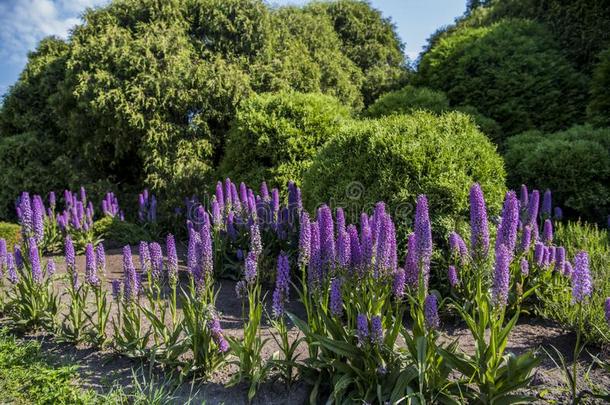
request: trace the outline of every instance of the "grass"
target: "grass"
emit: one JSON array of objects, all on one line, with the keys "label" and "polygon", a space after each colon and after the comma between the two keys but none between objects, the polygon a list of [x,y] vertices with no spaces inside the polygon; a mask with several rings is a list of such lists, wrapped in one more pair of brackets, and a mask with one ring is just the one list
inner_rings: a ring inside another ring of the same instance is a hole
[{"label": "grass", "polygon": [[[606,336],[610,336],[610,329],[604,317],[604,300],[610,296],[610,233],[605,229],[600,229],[597,225],[578,222],[558,223],[555,229],[555,245],[566,247],[566,255],[571,259],[579,251],[584,250],[588,252],[590,260],[590,268],[593,280],[593,293],[588,305],[584,305],[584,321],[581,331],[586,340],[603,345],[610,344]],[[554,319],[564,326],[574,330],[579,327],[576,318],[575,308],[571,303],[571,295],[543,297],[542,316]]]}]

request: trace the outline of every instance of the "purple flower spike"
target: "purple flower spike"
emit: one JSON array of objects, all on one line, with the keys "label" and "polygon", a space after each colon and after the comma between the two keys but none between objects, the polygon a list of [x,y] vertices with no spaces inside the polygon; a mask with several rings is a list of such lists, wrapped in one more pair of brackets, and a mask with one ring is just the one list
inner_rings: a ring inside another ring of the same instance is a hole
[{"label": "purple flower spike", "polygon": [[284,313],[285,304],[289,298],[290,268],[288,256],[285,253],[281,252],[278,258],[276,280],[275,289],[273,293],[273,298],[272,311],[275,318],[281,317]]},{"label": "purple flower spike", "polygon": [[307,212],[303,212],[301,216],[300,223],[299,248],[299,254],[298,259],[299,267],[303,268],[309,264],[311,256],[311,227],[309,215]]},{"label": "purple flower spike", "polygon": [[360,347],[364,345],[368,339],[370,335],[369,331],[368,320],[365,314],[360,313],[357,316],[356,324],[357,328],[356,332],[358,340],[358,344]]},{"label": "purple flower spike", "polygon": [[425,195],[421,195],[417,197],[417,202],[415,218],[415,232],[416,248],[418,265],[422,273],[425,288],[427,289],[430,267],[430,261],[432,253],[432,241],[431,228],[428,210],[428,202]]},{"label": "purple flower spike", "polygon": [[577,253],[574,259],[574,267],[572,275],[572,293],[573,303],[579,303],[585,300],[586,298],[591,296],[592,290],[592,283],[589,266],[589,258],[587,252],[582,251]]},{"label": "purple flower spike", "polygon": [[250,252],[254,254],[257,258],[261,255],[263,250],[259,226],[255,221],[250,227]]},{"label": "purple flower spike", "polygon": [[311,289],[315,289],[319,285],[321,281],[321,253],[320,240],[319,227],[317,222],[311,222],[310,226],[311,242],[310,257],[310,261],[308,271],[308,284]]},{"label": "purple flower spike", "polygon": [[373,241],[372,230],[370,226],[367,221],[362,223],[361,228],[360,242],[361,246],[361,264],[363,270],[367,268],[372,264],[373,252]]},{"label": "purple flower spike", "polygon": [[351,261],[350,236],[344,228],[343,230],[339,230],[337,241],[337,246],[338,262],[340,266],[346,269],[350,267]]},{"label": "purple flower spike", "polygon": [[551,244],[553,240],[553,227],[552,223],[550,219],[546,219],[544,223],[543,230],[543,236],[542,240],[547,246]]},{"label": "purple flower spike", "polygon": [[520,263],[520,270],[522,275],[524,276],[528,276],[529,272],[529,263],[525,257],[522,257]]},{"label": "purple flower spike", "polygon": [[98,286],[100,281],[97,275],[97,267],[96,263],[95,252],[92,244],[90,243],[85,246],[85,280],[87,284],[94,287]]},{"label": "purple flower spike", "polygon": [[407,246],[407,253],[405,263],[405,275],[406,283],[410,288],[414,289],[418,289],[419,277],[419,269],[417,264],[416,241],[416,235],[412,233],[408,235]]},{"label": "purple flower spike", "polygon": [[159,243],[154,242],[149,245],[149,249],[151,258],[151,275],[154,280],[157,281],[162,277],[163,271],[163,256],[162,249]]},{"label": "purple flower spike", "polygon": [[528,220],[527,222],[531,225],[536,224],[537,222],[539,206],[540,196],[538,190],[533,190],[529,200],[528,209]]},{"label": "purple flower spike", "polygon": [[606,321],[610,327],[610,297],[609,297],[607,298],[606,298],[604,306],[605,310],[605,317]]},{"label": "purple flower spike", "polygon": [[399,300],[404,296],[405,284],[405,272],[402,268],[398,268],[394,274],[393,287],[393,294],[396,299]]},{"label": "purple flower spike", "polygon": [[520,248],[520,252],[525,252],[529,251],[531,244],[532,237],[532,233],[531,226],[526,224],[523,228],[521,235]]},{"label": "purple flower spike", "polygon": [[167,259],[167,263],[168,279],[173,286],[177,281],[178,277],[178,260],[175,241],[173,234],[168,234],[166,239]]},{"label": "purple flower spike", "polygon": [[499,245],[496,251],[493,286],[492,287],[492,299],[495,305],[500,306],[505,306],[508,299],[508,294],[510,273],[509,264],[510,266],[511,255],[507,248],[503,245]]},{"label": "purple flower spike", "polygon": [[527,209],[529,200],[529,195],[528,190],[526,185],[521,185],[520,194],[520,206],[522,210]]},{"label": "purple flower spike", "polygon": [[65,255],[66,269],[68,273],[74,273],[76,268],[75,267],[75,252],[73,243],[69,235],[68,235],[65,240]]},{"label": "purple flower spike", "polygon": [[331,314],[338,317],[343,314],[343,302],[341,290],[341,285],[342,283],[340,279],[334,278],[331,283],[330,297],[330,301],[329,306]]},{"label": "purple flower spike", "polygon": [[201,237],[201,249],[200,253],[201,257],[201,264],[204,277],[208,277],[212,275],[214,270],[213,268],[214,260],[214,256],[211,235],[209,225],[202,226],[202,228],[200,233]]},{"label": "purple flower spike", "polygon": [[7,257],[7,278],[11,284],[17,284],[19,280],[13,255],[9,254]]},{"label": "purple flower spike", "polygon": [[449,283],[452,288],[455,288],[459,282],[456,268],[452,265],[450,265],[448,269],[448,277]]},{"label": "purple flower spike", "polygon": [[95,251],[96,255],[96,264],[98,273],[105,274],[106,272],[106,262],[105,251],[104,247],[102,243],[99,243],[97,246]]},{"label": "purple flower spike", "polygon": [[124,299],[128,302],[138,297],[139,280],[133,262],[130,245],[126,245],[123,249],[123,260],[124,282]]},{"label": "purple flower spike", "polygon": [[552,199],[551,192],[548,188],[544,194],[543,198],[542,209],[541,214],[543,218],[550,218],[551,216],[552,204]]},{"label": "purple flower spike", "polygon": [[571,277],[573,273],[573,269],[572,264],[568,261],[566,261],[564,265],[564,270],[563,275],[566,277]]},{"label": "purple flower spike", "polygon": [[440,325],[440,320],[438,312],[438,305],[436,295],[431,294],[426,296],[424,304],[424,313],[426,324],[430,329],[438,329]]},{"label": "purple flower spike", "polygon": [[140,267],[142,272],[145,273],[149,272],[151,269],[151,262],[150,251],[148,243],[144,241],[141,241],[139,245],[139,251]]},{"label": "purple flower spike", "polygon": [[382,321],[380,316],[376,315],[371,318],[371,324],[370,337],[371,343],[376,344],[382,344],[384,339],[383,332]]},{"label": "purple flower spike", "polygon": [[117,301],[120,299],[121,295],[121,281],[118,279],[113,279],[111,282],[111,287],[113,299]]},{"label": "purple flower spike", "polygon": [[470,214],[471,236],[471,247],[472,257],[481,260],[485,259],[487,257],[489,249],[489,233],[487,217],[487,212],[483,193],[478,183],[475,183],[470,190]]},{"label": "purple flower spike", "polygon": [[350,252],[351,256],[350,259],[352,270],[355,269],[359,272],[361,271],[362,254],[359,237],[357,229],[354,225],[348,225],[347,231],[349,235],[350,241]]},{"label": "purple flower spike", "polygon": [[245,263],[245,279],[248,284],[252,284],[255,282],[257,274],[257,255],[253,252],[249,252],[246,258]]},{"label": "purple flower spike", "polygon": [[33,234],[35,239],[37,243],[42,243],[44,236],[44,217],[45,209],[41,198],[37,195],[35,195],[32,201],[32,218]]},{"label": "purple flower spike", "polygon": [[538,267],[542,267],[544,264],[544,262],[546,250],[545,245],[540,242],[536,242],[535,246],[534,255],[534,260],[536,263]]},{"label": "purple flower spike", "polygon": [[222,329],[218,318],[215,317],[209,321],[207,325],[211,335],[215,343],[218,347],[219,353],[226,353],[229,349],[229,345],[225,338],[224,338]]},{"label": "purple flower spike", "polygon": [[453,259],[463,265],[468,262],[468,251],[464,241],[463,240],[460,235],[455,232],[451,232],[449,236],[449,245],[451,254]]},{"label": "purple flower spike", "polygon": [[496,241],[496,248],[501,244],[505,245],[510,254],[514,252],[516,241],[519,218],[519,202],[514,191],[508,191],[505,198],[502,215],[502,219],[498,231]]},{"label": "purple flower spike", "polygon": [[217,182],[215,194],[216,200],[221,210],[224,210],[224,199],[223,186],[221,181]]},{"label": "purple flower spike", "polygon": [[331,210],[327,205],[323,205],[318,210],[318,221],[320,230],[321,260],[322,265],[326,270],[334,268],[335,254],[335,248],[334,227]]},{"label": "purple flower spike", "polygon": [[555,271],[557,271],[563,274],[565,265],[565,248],[563,247],[557,247],[555,251]]},{"label": "purple flower spike", "polygon": [[36,241],[33,237],[28,240],[29,252],[28,253],[31,268],[31,272],[33,281],[37,284],[41,284],[43,275],[42,270],[37,244],[36,246]]},{"label": "purple flower spike", "polygon": [[336,209],[336,218],[337,233],[338,235],[340,231],[346,231],[346,225],[345,214],[343,208],[340,207]]}]

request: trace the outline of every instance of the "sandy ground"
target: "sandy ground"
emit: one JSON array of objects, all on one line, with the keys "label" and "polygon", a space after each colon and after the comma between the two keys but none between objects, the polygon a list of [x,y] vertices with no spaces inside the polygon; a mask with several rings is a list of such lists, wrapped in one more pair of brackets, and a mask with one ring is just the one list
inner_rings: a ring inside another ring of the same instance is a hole
[{"label": "sandy ground", "polygon": [[[116,354],[109,350],[99,351],[83,346],[57,342],[48,336],[35,334],[23,336],[24,339],[36,339],[42,342],[43,351],[59,364],[78,363],[80,380],[83,386],[104,393],[119,385],[130,390],[135,376],[142,382],[154,376],[155,386],[169,379],[166,375],[140,360],[130,359]],[[543,348],[557,347],[572,362],[572,353],[575,342],[575,335],[548,321],[523,317],[513,330],[506,350],[517,354],[532,348],[540,353],[541,363],[535,370],[531,388],[525,391],[529,394],[543,393],[536,403],[568,403],[568,397],[565,391],[562,374],[544,352]],[[212,376],[209,382],[186,381],[176,387],[174,403],[183,403],[193,397],[193,403],[222,404],[247,404],[247,386],[242,384],[229,388],[224,387],[237,367],[233,365],[227,365]],[[235,297],[235,282],[223,279],[220,283],[220,290],[217,301],[217,308],[221,315],[221,323],[225,333],[234,336],[243,336],[242,306],[241,301]],[[262,404],[298,404],[308,402],[309,387],[299,380],[289,390],[280,381],[269,381],[260,387],[254,402]],[[442,328],[442,340],[449,342],[457,339],[461,349],[467,352],[474,352],[474,341],[462,324],[445,322]],[[610,377],[594,367],[585,375],[591,358],[585,351],[580,359],[581,381],[600,387],[610,387]],[[122,274],[122,258],[120,249],[107,250],[107,279],[120,278]],[[269,358],[278,348],[272,338],[262,351],[265,358]],[[294,301],[287,309],[303,317],[302,310]],[[272,337],[269,325],[264,325],[261,331],[263,339]],[[600,348],[588,347],[591,352],[606,358],[609,353],[600,353]],[[303,344],[298,349],[301,360],[306,356],[306,348]],[[84,257],[77,257],[77,268],[84,269]],[[60,272],[64,267],[62,259],[57,256],[56,260]],[[134,264],[138,265],[137,248],[133,248]],[[293,328],[290,334],[295,338],[299,332]],[[178,250],[185,253],[183,247]]]}]

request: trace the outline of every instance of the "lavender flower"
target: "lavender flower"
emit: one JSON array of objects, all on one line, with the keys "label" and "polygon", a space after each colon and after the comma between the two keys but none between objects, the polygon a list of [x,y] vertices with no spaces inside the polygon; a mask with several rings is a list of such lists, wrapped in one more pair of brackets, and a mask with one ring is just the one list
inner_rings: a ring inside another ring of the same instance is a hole
[{"label": "lavender flower", "polygon": [[544,223],[543,230],[543,236],[542,240],[547,246],[551,244],[553,240],[553,228],[552,223],[550,219],[546,219]]},{"label": "lavender flower", "polygon": [[42,243],[44,236],[44,215],[45,209],[42,200],[39,195],[35,195],[32,201],[32,218],[33,234],[35,239],[37,243]]},{"label": "lavender flower", "polygon": [[540,196],[538,190],[533,190],[529,200],[528,209],[528,220],[527,222],[531,225],[537,223]]},{"label": "lavender flower", "polygon": [[520,263],[520,269],[521,273],[523,276],[527,276],[529,273],[529,263],[525,257],[522,257]]},{"label": "lavender flower", "polygon": [[416,241],[416,235],[412,233],[408,235],[407,244],[407,253],[405,261],[405,275],[406,283],[410,288],[414,289],[418,289],[419,277],[419,269],[417,264]]},{"label": "lavender flower", "polygon": [[555,271],[557,271],[563,274],[565,265],[565,248],[563,247],[557,247],[555,251]]},{"label": "lavender flower", "polygon": [[361,313],[357,315],[356,324],[357,328],[356,333],[358,341],[358,346],[362,347],[370,336],[367,316]]},{"label": "lavender flower", "polygon": [[7,278],[11,284],[17,284],[19,280],[18,274],[17,273],[15,264],[14,257],[11,253],[7,257]]},{"label": "lavender flower", "polygon": [[160,280],[163,273],[163,256],[162,249],[159,243],[153,242],[149,246],[151,265],[151,275],[153,279],[157,281]]},{"label": "lavender flower", "polygon": [[454,260],[459,261],[463,265],[468,262],[468,251],[464,241],[463,240],[460,235],[452,231],[449,236],[449,245],[451,254]]},{"label": "lavender flower", "polygon": [[522,184],[521,186],[520,193],[520,206],[522,210],[527,208],[528,207],[529,197],[527,186]]},{"label": "lavender flower", "polygon": [[105,251],[104,247],[102,243],[99,243],[96,248],[96,264],[98,273],[105,274],[106,272],[106,262]]},{"label": "lavender flower", "polygon": [[607,298],[606,298],[604,306],[605,310],[605,317],[606,321],[610,327],[610,297],[609,297]]},{"label": "lavender flower", "polygon": [[174,285],[177,281],[178,277],[178,260],[175,241],[173,234],[168,234],[166,238],[167,260],[167,267],[168,277],[170,284]]},{"label": "lavender flower", "polygon": [[542,267],[544,264],[545,255],[546,251],[546,247],[540,242],[536,242],[535,246],[534,255],[534,260],[536,263],[538,267]]},{"label": "lavender flower", "polygon": [[552,207],[552,203],[551,190],[547,189],[544,194],[543,198],[542,209],[541,214],[543,218],[550,218],[551,214]]},{"label": "lavender flower", "polygon": [[37,245],[36,244],[36,240],[33,238],[29,238],[28,242],[29,252],[29,259],[31,268],[31,272],[33,281],[37,284],[42,284],[42,269]]},{"label": "lavender flower", "polygon": [[45,273],[46,277],[50,278],[51,277],[55,274],[56,270],[56,266],[54,260],[50,258],[47,261],[47,263],[45,269]]},{"label": "lavender flower", "polygon": [[354,225],[348,225],[347,231],[349,235],[350,241],[350,252],[351,256],[350,259],[352,270],[354,269],[361,270],[362,258],[362,254],[359,237],[357,229]]},{"label": "lavender flower", "polygon": [[370,226],[367,221],[361,223],[361,233],[360,237],[361,251],[361,262],[363,269],[371,265],[373,256],[373,240],[372,231]]},{"label": "lavender flower", "polygon": [[427,327],[431,329],[438,329],[440,325],[440,320],[438,312],[438,305],[436,296],[432,294],[426,296],[424,303],[424,315]]},{"label": "lavender flower", "polygon": [[212,222],[213,224],[215,229],[219,229],[222,225],[222,221],[221,208],[217,201],[215,200],[213,201],[212,202],[211,208],[212,214]]},{"label": "lavender flower", "polygon": [[370,337],[371,343],[376,344],[382,344],[384,339],[383,332],[382,321],[380,317],[376,315],[371,318],[371,324]]},{"label": "lavender flower", "polygon": [[567,277],[571,277],[573,273],[573,269],[572,264],[568,261],[566,261],[564,265],[564,270],[563,275]]},{"label": "lavender flower", "polygon": [[117,301],[120,299],[121,293],[121,281],[118,279],[113,279],[111,282],[112,294],[113,298]]},{"label": "lavender flower", "polygon": [[31,201],[28,192],[23,192],[19,198],[18,209],[18,216],[22,227],[22,231],[24,236],[29,236],[33,230],[33,215],[31,205]]},{"label": "lavender flower", "polygon": [[209,226],[210,224],[202,226],[200,234],[201,236],[201,263],[203,275],[205,277],[211,276],[213,273],[213,265],[214,261],[212,241]]},{"label": "lavender flower", "polygon": [[448,277],[449,283],[452,288],[455,288],[459,282],[456,268],[452,265],[451,264],[448,268]]},{"label": "lavender flower", "polygon": [[245,279],[248,284],[254,284],[257,274],[257,255],[252,251],[248,253],[245,262]]},{"label": "lavender flower", "polygon": [[529,224],[524,226],[521,235],[520,248],[520,252],[526,252],[530,249],[532,233],[531,227]]},{"label": "lavender flower", "polygon": [[75,267],[75,252],[73,243],[69,235],[67,235],[65,241],[65,255],[66,269],[68,273],[74,273],[76,268]]},{"label": "lavender flower", "polygon": [[220,209],[223,210],[224,208],[224,197],[222,183],[223,182],[217,182],[216,189],[215,193],[216,201],[218,204]]},{"label": "lavender flower", "polygon": [[340,266],[344,268],[349,268],[351,263],[350,237],[347,232],[344,227],[344,229],[337,231],[339,232],[337,240],[337,247],[338,261]]},{"label": "lavender flower", "polygon": [[236,295],[239,298],[245,298],[247,295],[247,284],[245,280],[241,280],[236,283],[235,289]]},{"label": "lavender flower", "polygon": [[517,232],[519,217],[519,203],[514,191],[508,191],[505,198],[502,215],[502,219],[498,231],[496,241],[496,249],[499,245],[504,244],[511,256],[514,251],[516,242]]},{"label": "lavender flower", "polygon": [[273,316],[277,318],[281,317],[284,313],[284,304],[289,298],[290,268],[288,257],[285,253],[281,252],[278,258],[275,289],[273,293],[273,301],[272,308]]},{"label": "lavender flower", "polygon": [[189,234],[189,238],[187,250],[187,269],[190,275],[193,277],[197,274],[199,270],[198,251],[200,243],[200,236],[194,229],[190,229]]},{"label": "lavender flower", "polygon": [[258,258],[262,253],[262,245],[260,232],[258,224],[255,221],[250,227],[250,252],[254,254]]},{"label": "lavender flower", "polygon": [[303,268],[309,264],[311,256],[311,227],[309,215],[307,212],[303,212],[301,216],[300,223],[299,248],[299,254],[298,259],[299,267]]},{"label": "lavender flower", "polygon": [[427,290],[430,267],[430,260],[432,253],[432,241],[431,228],[428,210],[428,202],[425,195],[419,195],[417,201],[415,219],[415,235],[418,266],[422,274],[425,289],[426,287]]},{"label": "lavender flower", "polygon": [[479,184],[475,183],[470,190],[470,214],[471,236],[471,247],[472,257],[481,260],[485,259],[487,257],[489,249],[489,231],[488,227],[486,206],[483,194]]},{"label": "lavender flower", "polygon": [[131,249],[129,245],[126,245],[123,249],[123,260],[124,282],[124,297],[125,301],[130,302],[138,296],[139,281],[134,264],[132,258]]},{"label": "lavender flower", "polygon": [[95,287],[98,286],[100,281],[97,275],[97,270],[95,254],[93,246],[90,242],[85,247],[85,281],[90,285]]},{"label": "lavender flower", "polygon": [[24,266],[24,261],[20,246],[15,244],[13,253],[14,257],[14,262],[16,266],[17,269],[22,269]]},{"label": "lavender flower", "polygon": [[403,298],[405,287],[405,272],[402,268],[398,268],[394,273],[393,288],[393,294],[396,299],[399,300]]},{"label": "lavender flower", "polygon": [[343,303],[341,290],[341,286],[342,282],[339,278],[334,278],[331,282],[330,301],[329,306],[331,314],[338,317],[343,314]]},{"label": "lavender flower", "polygon": [[151,262],[150,251],[148,243],[144,241],[141,241],[139,245],[139,256],[141,268],[141,271],[145,273],[150,271],[151,269]]},{"label": "lavender flower", "polygon": [[346,225],[345,214],[343,208],[339,207],[336,210],[336,218],[337,234],[342,231],[346,231]]},{"label": "lavender flower", "polygon": [[319,227],[317,222],[311,222],[310,227],[311,242],[310,247],[310,261],[308,271],[308,283],[309,287],[313,289],[320,284],[322,276],[321,273],[321,255],[320,238]]},{"label": "lavender flower", "polygon": [[2,277],[2,271],[6,265],[8,252],[7,249],[6,240],[2,238],[0,238],[0,277]]},{"label": "lavender flower", "polygon": [[261,184],[260,189],[261,196],[263,199],[264,200],[270,200],[269,193],[267,185],[265,181],[264,180]]},{"label": "lavender flower", "polygon": [[591,296],[592,290],[592,282],[589,267],[589,258],[587,252],[582,251],[577,253],[574,259],[574,269],[572,275],[572,293],[573,303],[579,303],[585,300],[586,298]]},{"label": "lavender flower", "polygon": [[229,345],[225,338],[224,338],[222,329],[218,318],[214,317],[209,321],[207,325],[211,335],[215,343],[218,347],[219,353],[226,353],[229,349]]},{"label": "lavender flower", "polygon": [[323,205],[318,210],[318,221],[320,230],[321,262],[322,266],[328,269],[333,268],[335,257],[335,250],[334,227],[331,210],[327,205]]},{"label": "lavender flower", "polygon": [[492,299],[495,305],[500,306],[505,306],[508,299],[508,294],[510,273],[509,264],[510,266],[511,255],[505,245],[499,245],[496,249],[495,258],[494,279],[492,289]]}]

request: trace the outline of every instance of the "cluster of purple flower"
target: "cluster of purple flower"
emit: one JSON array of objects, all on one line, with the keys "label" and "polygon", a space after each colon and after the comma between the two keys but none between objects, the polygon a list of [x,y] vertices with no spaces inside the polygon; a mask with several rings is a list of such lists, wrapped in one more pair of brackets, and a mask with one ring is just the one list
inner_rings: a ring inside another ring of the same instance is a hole
[{"label": "cluster of purple flower", "polygon": [[16,212],[21,228],[24,239],[34,238],[36,242],[40,244],[43,240],[44,236],[44,222],[46,214],[44,204],[41,197],[38,195],[34,195],[31,199],[28,192],[23,192],[17,202]]},{"label": "cluster of purple flower", "polygon": [[108,192],[102,201],[102,211],[105,216],[113,217],[119,217],[122,222],[124,219],[124,215],[122,211],[119,206],[118,199],[113,192]]},{"label": "cluster of purple flower", "polygon": [[69,227],[78,231],[88,231],[93,227],[94,208],[91,201],[87,201],[87,197],[85,189],[82,186],[80,190],[80,195],[67,190],[64,191],[64,198],[65,208],[63,212],[57,215],[56,219],[57,223],[61,230],[67,231]]},{"label": "cluster of purple flower", "polygon": [[148,188],[138,195],[138,218],[140,222],[156,222],[157,218],[157,201],[155,195],[149,193]]}]

